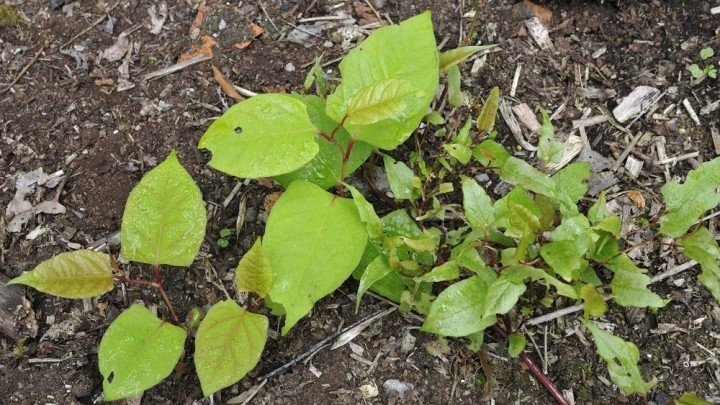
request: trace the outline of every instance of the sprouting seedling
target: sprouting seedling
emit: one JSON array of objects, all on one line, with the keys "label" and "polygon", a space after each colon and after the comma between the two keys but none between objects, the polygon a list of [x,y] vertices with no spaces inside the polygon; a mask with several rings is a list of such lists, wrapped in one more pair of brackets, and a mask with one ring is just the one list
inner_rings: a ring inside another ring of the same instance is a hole
[{"label": "sprouting seedling", "polygon": [[229,238],[232,232],[231,230],[227,228],[223,228],[218,233],[219,237],[217,241],[217,245],[221,248],[227,248],[229,245]]},{"label": "sprouting seedling", "polygon": [[[702,68],[697,64],[692,64],[687,67],[687,69],[695,79],[700,79],[706,76],[714,79],[717,78],[717,69],[713,63],[709,63]],[[709,47],[705,47],[700,52],[700,56],[702,60],[706,60],[714,56],[714,50]]]}]

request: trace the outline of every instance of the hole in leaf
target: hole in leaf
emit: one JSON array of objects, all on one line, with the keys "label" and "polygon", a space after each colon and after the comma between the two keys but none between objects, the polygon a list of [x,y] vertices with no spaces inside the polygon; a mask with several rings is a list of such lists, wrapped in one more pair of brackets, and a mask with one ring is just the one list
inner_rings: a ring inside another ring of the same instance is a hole
[{"label": "hole in leaf", "polygon": [[112,382],[114,378],[114,371],[110,373],[107,379],[109,383],[113,383]]},{"label": "hole in leaf", "polygon": [[238,127],[240,126],[234,128],[234,132],[238,135],[241,135],[243,131],[242,127]]}]

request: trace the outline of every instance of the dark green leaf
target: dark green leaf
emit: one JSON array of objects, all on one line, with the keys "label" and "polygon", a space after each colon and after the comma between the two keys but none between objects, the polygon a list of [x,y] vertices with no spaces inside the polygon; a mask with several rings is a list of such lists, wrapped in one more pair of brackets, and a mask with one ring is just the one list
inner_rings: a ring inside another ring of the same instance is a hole
[{"label": "dark green leaf", "polygon": [[496,318],[493,313],[485,317],[483,305],[489,287],[477,277],[472,277],[453,284],[447,288],[436,298],[431,307],[428,315],[421,329],[423,331],[438,334],[442,336],[467,336],[482,331],[496,322]]},{"label": "dark green leaf", "polygon": [[717,242],[711,233],[707,228],[699,227],[696,231],[686,238],[682,239],[683,252],[687,257],[695,260],[699,263],[702,269],[702,274],[697,277],[709,290],[718,302],[720,302],[720,267],[717,262],[720,257],[720,249]]}]

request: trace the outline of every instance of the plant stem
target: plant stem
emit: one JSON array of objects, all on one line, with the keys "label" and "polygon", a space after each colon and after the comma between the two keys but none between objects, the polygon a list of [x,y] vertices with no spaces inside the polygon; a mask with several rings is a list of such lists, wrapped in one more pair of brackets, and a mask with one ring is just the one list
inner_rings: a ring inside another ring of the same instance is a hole
[{"label": "plant stem", "polygon": [[[568,405],[568,402],[557,388],[531,359],[524,351],[519,356],[520,360],[524,363],[535,377],[546,389],[553,397],[559,405]],[[493,328],[498,334],[506,340],[508,339],[508,332],[497,324],[493,324]]]},{"label": "plant stem", "polygon": [[160,269],[160,265],[155,265],[155,278],[156,282],[155,283],[163,298],[173,318],[176,325],[180,325],[179,319],[164,289],[161,278]]},{"label": "plant stem", "polygon": [[346,167],[352,150],[354,146],[355,140],[355,135],[352,135],[350,139],[343,155],[343,158],[340,177],[338,183],[338,189],[341,197],[345,197],[344,196],[345,189],[341,182],[345,179]]},{"label": "plant stem", "polygon": [[128,277],[117,275],[113,275],[112,278],[121,282],[124,282],[130,284],[137,284],[146,285],[154,287],[157,287],[156,283],[152,281],[148,281],[144,280],[127,278]]}]

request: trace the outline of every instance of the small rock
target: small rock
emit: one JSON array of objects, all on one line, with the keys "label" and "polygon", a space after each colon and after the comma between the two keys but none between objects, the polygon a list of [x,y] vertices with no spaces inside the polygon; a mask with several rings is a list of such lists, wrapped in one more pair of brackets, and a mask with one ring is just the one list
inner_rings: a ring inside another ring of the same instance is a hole
[{"label": "small rock", "polygon": [[374,384],[366,384],[359,387],[360,391],[362,395],[363,399],[367,399],[376,397],[379,395],[379,391],[377,386],[373,383]]},{"label": "small rock", "polygon": [[385,389],[390,392],[396,392],[401,399],[405,393],[409,388],[408,384],[399,380],[395,379],[389,379],[383,383]]}]

